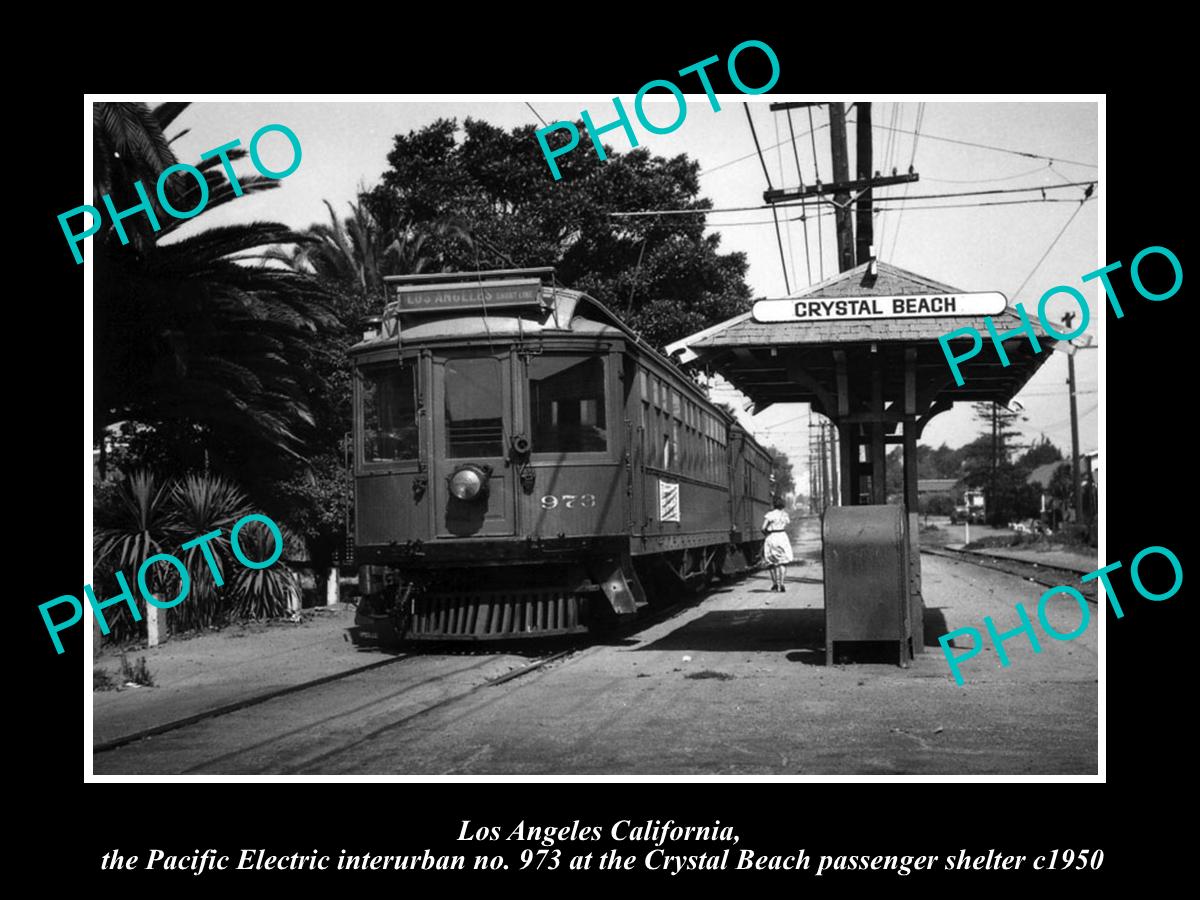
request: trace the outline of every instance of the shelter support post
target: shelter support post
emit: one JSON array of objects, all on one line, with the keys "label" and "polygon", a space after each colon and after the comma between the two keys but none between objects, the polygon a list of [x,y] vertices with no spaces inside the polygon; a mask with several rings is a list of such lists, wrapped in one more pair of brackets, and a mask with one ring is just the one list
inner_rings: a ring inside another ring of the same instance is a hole
[{"label": "shelter support post", "polygon": [[871,358],[871,407],[872,419],[870,426],[871,502],[875,504],[886,504],[887,500],[885,459],[886,449],[883,417],[884,411],[884,389],[880,358],[875,345],[873,344]]},{"label": "shelter support post", "polygon": [[908,539],[908,577],[910,632],[910,650],[913,655],[924,652],[924,609],[921,579],[921,563],[919,541],[918,461],[917,442],[919,428],[917,420],[916,353],[915,348],[906,348],[905,353],[904,392],[903,449],[904,503],[906,514]]},{"label": "shelter support post", "polygon": [[845,421],[850,412],[848,370],[845,350],[833,350],[835,365],[836,395],[836,414],[835,423],[839,431],[837,444],[840,466],[840,505],[857,505],[857,466],[858,446],[856,425]]},{"label": "shelter support post", "polygon": [[905,351],[905,383],[903,433],[904,506],[910,514],[919,512],[918,483],[916,404],[916,350],[908,347]]}]

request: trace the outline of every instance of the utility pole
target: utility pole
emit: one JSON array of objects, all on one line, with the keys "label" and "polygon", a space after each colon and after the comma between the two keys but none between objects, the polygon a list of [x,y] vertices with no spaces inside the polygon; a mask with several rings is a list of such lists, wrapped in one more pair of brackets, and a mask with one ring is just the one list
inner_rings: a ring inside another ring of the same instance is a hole
[{"label": "utility pole", "polygon": [[817,490],[818,502],[817,507],[818,513],[822,512],[824,508],[824,468],[825,462],[823,440],[823,428],[822,424],[819,420],[817,424],[816,447],[817,481]]},{"label": "utility pole", "polygon": [[[853,230],[849,206],[851,193],[843,187],[834,194],[836,228],[839,257],[839,271],[844,273],[855,266],[855,257]],[[831,137],[831,150],[834,180],[840,187],[849,181],[849,172],[844,103],[832,101],[829,106]]]},{"label": "utility pole", "polygon": [[808,447],[809,451],[808,462],[810,493],[810,513],[816,513],[818,509],[816,491],[816,465],[815,442],[812,432],[812,415],[810,409],[808,421]]},{"label": "utility pole", "polygon": [[[838,244],[839,271],[844,272],[856,266],[855,234],[850,206],[852,192],[861,192],[857,205],[858,231],[857,263],[865,262],[869,258],[873,235],[873,207],[872,192],[874,188],[917,182],[920,176],[915,172],[886,176],[872,175],[871,103],[859,103],[857,126],[857,179],[850,181],[845,108],[843,103],[829,102],[831,155],[833,166],[833,182],[825,184],[819,181],[796,189],[768,189],[763,195],[765,202],[770,204],[833,195]],[[770,106],[773,111],[817,104],[777,103]]]},{"label": "utility pole", "polygon": [[[872,176],[872,145],[871,102],[858,102],[857,107],[857,118],[856,129],[857,135],[856,164],[858,180],[870,183]],[[872,188],[868,186],[856,201],[856,222],[857,230],[856,247],[858,264],[870,259],[870,249],[873,243],[872,196]]]},{"label": "utility pole", "polygon": [[[1079,443],[1076,392],[1076,382],[1074,356],[1075,350],[1073,345],[1068,351],[1068,376],[1072,448],[1071,456],[1073,505],[1076,525],[1083,522],[1082,497],[1080,482],[1079,459]],[[1063,321],[1069,334],[1075,313],[1069,311],[1064,313]]]},{"label": "utility pole", "polygon": [[[993,400],[992,407],[992,453],[989,494],[985,501],[985,510],[988,510],[988,519],[995,513],[997,471],[999,460],[999,434],[997,405]],[[968,504],[968,517],[970,512]]]}]

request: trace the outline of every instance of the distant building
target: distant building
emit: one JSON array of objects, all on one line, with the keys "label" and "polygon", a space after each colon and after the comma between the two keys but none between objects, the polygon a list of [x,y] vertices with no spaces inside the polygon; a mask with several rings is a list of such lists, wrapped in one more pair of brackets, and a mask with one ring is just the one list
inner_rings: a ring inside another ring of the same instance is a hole
[{"label": "distant building", "polygon": [[1069,467],[1069,462],[1065,460],[1059,460],[1038,466],[1030,472],[1026,479],[1027,485],[1040,486],[1043,490],[1043,497],[1046,494],[1057,470],[1063,467]]},{"label": "distant building", "polygon": [[955,486],[959,480],[952,478],[932,478],[930,479],[918,479],[918,497],[935,494],[952,494]]},{"label": "distant building", "polygon": [[[1062,521],[1074,521],[1074,511],[1068,498],[1065,502],[1052,496],[1049,489],[1056,473],[1061,469],[1070,470],[1070,461],[1060,460],[1037,467],[1027,476],[1026,483],[1039,488],[1041,492],[1041,512],[1053,529]],[[1081,504],[1085,522],[1095,522],[1097,513],[1098,451],[1080,454],[1079,461]]]}]

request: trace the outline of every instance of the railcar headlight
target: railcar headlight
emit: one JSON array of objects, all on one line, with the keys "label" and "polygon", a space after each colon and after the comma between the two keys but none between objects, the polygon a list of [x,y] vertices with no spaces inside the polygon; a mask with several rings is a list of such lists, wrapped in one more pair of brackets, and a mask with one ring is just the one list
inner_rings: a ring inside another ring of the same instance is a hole
[{"label": "railcar headlight", "polygon": [[462,466],[450,478],[449,486],[451,494],[459,500],[467,501],[475,499],[485,492],[489,475],[483,470],[475,466]]}]

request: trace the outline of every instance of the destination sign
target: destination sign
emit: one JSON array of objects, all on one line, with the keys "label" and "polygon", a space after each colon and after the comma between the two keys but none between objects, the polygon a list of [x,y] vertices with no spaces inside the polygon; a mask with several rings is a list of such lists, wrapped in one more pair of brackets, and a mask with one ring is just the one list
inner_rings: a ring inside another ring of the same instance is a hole
[{"label": "destination sign", "polygon": [[751,310],[754,320],[762,323],[867,319],[884,319],[928,317],[984,316],[1001,314],[1008,305],[1005,296],[999,292],[981,292],[929,295],[843,297],[823,299],[774,299],[757,301]]},{"label": "destination sign", "polygon": [[397,292],[400,312],[441,312],[462,309],[478,310],[514,306],[535,306],[541,304],[541,282],[536,279],[476,283],[466,282],[446,284],[416,285],[398,285]]}]

